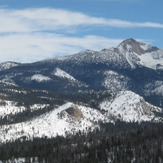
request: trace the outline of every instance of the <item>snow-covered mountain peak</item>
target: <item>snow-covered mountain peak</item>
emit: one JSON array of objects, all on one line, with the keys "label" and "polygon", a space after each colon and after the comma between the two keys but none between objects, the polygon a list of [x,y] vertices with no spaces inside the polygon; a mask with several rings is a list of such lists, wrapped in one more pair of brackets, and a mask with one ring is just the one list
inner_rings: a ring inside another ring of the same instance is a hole
[{"label": "snow-covered mountain peak", "polygon": [[140,43],[135,40],[131,38],[131,39],[124,40],[118,47],[119,51],[123,52],[126,51],[135,53],[139,55],[141,55],[145,53],[145,51],[140,45]]},{"label": "snow-covered mountain peak", "polygon": [[116,48],[113,47],[108,49],[106,48],[99,51],[91,50],[88,49],[75,54],[70,55],[62,57],[56,57],[50,60],[46,60],[47,63],[55,64],[60,63],[60,64],[64,63],[68,63],[82,65],[88,63],[93,63],[98,64],[96,63],[111,65],[114,67],[120,67],[125,68],[123,67],[129,68],[129,67],[133,69],[139,66],[147,67],[153,69],[163,69],[163,50],[153,46],[143,43],[137,41],[131,38],[126,40],[125,40]]},{"label": "snow-covered mountain peak", "polygon": [[79,53],[68,56],[64,61],[67,62],[71,62],[79,64],[88,63],[103,63],[107,62],[107,64],[111,64],[110,65],[114,63],[114,66],[123,67],[129,67],[129,66],[133,69],[140,65],[146,67],[154,69],[158,68],[163,67],[163,50],[159,49],[156,47],[143,43],[137,41],[131,38],[131,39],[124,40],[117,48],[111,47],[113,48],[105,49],[100,50],[102,51],[87,50],[79,52]]},{"label": "snow-covered mountain peak", "polygon": [[118,50],[122,52],[122,51],[126,51],[136,53],[137,55],[141,55],[146,53],[150,53],[155,51],[159,51],[160,49],[156,47],[145,43],[139,42],[131,38],[126,40],[125,39],[122,43],[121,42],[117,48]]},{"label": "snow-covered mountain peak", "polygon": [[143,43],[137,41],[133,39],[128,39],[126,40],[125,40],[117,47],[118,51],[122,53],[125,57],[129,64],[130,64],[131,68],[135,68],[136,65],[139,65],[153,69],[163,69],[163,50],[153,46]]}]

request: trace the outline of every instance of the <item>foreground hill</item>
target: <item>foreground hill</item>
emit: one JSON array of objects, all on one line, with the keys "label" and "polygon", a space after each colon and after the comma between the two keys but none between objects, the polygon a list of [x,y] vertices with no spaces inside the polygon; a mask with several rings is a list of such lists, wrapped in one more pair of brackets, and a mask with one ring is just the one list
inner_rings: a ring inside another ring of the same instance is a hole
[{"label": "foreground hill", "polygon": [[[115,123],[119,121],[131,123],[136,122],[155,122],[153,123],[163,122],[162,113],[162,109],[154,106],[146,102],[143,98],[136,94],[130,91],[122,91],[115,93],[110,93],[106,92],[100,95],[100,94],[89,95],[85,94],[79,96],[75,98],[71,95],[63,96],[51,94],[46,91],[36,91],[31,92],[24,89],[24,91],[20,90],[16,92],[12,88],[10,93],[19,98],[10,98],[8,93],[3,93],[3,99],[1,99],[0,114],[0,119],[2,124],[0,131],[0,142],[9,142],[14,141],[18,139],[27,140],[31,140],[35,138],[53,138],[59,136],[73,135],[80,132],[85,133],[92,131],[95,129],[100,128],[101,123]],[[63,98],[60,100],[58,99]]]}]

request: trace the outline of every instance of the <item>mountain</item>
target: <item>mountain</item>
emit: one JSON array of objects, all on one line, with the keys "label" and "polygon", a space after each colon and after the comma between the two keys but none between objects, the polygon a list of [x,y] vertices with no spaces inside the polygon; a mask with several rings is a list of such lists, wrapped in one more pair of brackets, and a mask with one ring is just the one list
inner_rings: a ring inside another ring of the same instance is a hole
[{"label": "mountain", "polygon": [[138,42],[136,40],[132,39],[129,39],[124,41],[118,46],[118,50],[125,55],[125,56],[132,68],[135,68],[136,65],[139,65],[153,69],[163,69],[163,49],[160,49],[156,47],[153,47],[153,46]]},{"label": "mountain", "polygon": [[[45,60],[38,62],[30,64],[20,64],[14,67],[6,69],[0,71],[0,81],[18,85],[18,86],[50,91],[67,94],[85,93],[94,91],[105,90],[117,91],[126,90],[132,91],[142,96],[147,99],[150,99],[149,96],[159,96],[158,100],[162,99],[163,94],[161,90],[162,90],[163,80],[163,50],[143,43],[138,42],[133,39],[127,39],[120,44],[117,48],[104,49],[100,51],[96,51],[88,50],[80,52],[76,54],[70,55],[63,57],[56,57],[52,59]],[[157,105],[159,106],[160,101],[156,101]],[[152,100],[149,102],[153,102]]]},{"label": "mountain", "polygon": [[[57,136],[62,136],[71,135],[79,132],[86,133],[92,131],[97,128],[100,128],[100,123],[114,123],[118,120],[126,122],[163,122],[163,118],[155,113],[162,113],[162,109],[154,106],[146,102],[143,98],[137,95],[132,92],[126,91],[124,92],[119,92],[114,98],[113,94],[111,98],[106,98],[99,102],[99,109],[97,109],[82,105],[78,105],[71,102],[68,102],[58,107],[55,107],[50,111],[45,114],[43,114],[34,118],[30,118],[28,121],[11,124],[8,124],[1,126],[0,135],[0,141],[3,142],[19,139],[28,140],[35,138],[43,138],[41,137],[53,138]],[[4,104],[7,111],[1,113],[1,117],[12,114],[16,114],[16,109],[19,114],[27,109],[23,107],[16,108],[15,103],[10,101],[5,101],[6,104]],[[49,104],[35,104],[30,107],[30,111],[33,112],[38,109],[41,110],[49,107]],[[1,105],[0,110],[5,109]]]},{"label": "mountain", "polygon": [[163,100],[163,50],[137,41],[133,39],[126,39],[117,48],[103,49],[99,51],[88,50],[63,57],[57,57],[29,64],[22,64],[11,62],[2,63],[0,66],[0,120],[1,127],[0,132],[0,142],[13,141],[19,139],[27,140],[35,138],[63,136],[70,135],[80,132],[87,133],[101,127],[101,124],[113,123],[114,124],[118,121],[132,123],[152,122],[156,123],[158,122],[162,123],[163,119],[163,112],[162,108]]}]

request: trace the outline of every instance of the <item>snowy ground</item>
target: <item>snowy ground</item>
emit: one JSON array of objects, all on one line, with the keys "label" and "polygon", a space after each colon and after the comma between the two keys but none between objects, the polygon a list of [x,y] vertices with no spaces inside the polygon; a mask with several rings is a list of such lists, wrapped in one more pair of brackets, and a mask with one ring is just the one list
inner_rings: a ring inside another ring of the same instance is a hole
[{"label": "snowy ground", "polygon": [[44,137],[46,136],[50,138],[58,135],[62,135],[64,136],[69,133],[72,134],[80,131],[82,132],[83,131],[88,132],[86,131],[90,129],[92,130],[99,126],[95,123],[100,120],[104,121],[108,121],[107,118],[98,111],[87,107],[82,106],[78,106],[80,110],[81,110],[83,114],[83,118],[79,119],[81,120],[76,119],[67,113],[65,110],[73,105],[75,105],[71,103],[67,103],[63,105],[44,115],[30,121],[9,125],[2,126],[0,132],[0,141],[2,142],[7,141],[14,140],[23,136],[25,136],[29,139],[31,139],[34,137]]},{"label": "snowy ground", "polygon": [[154,110],[158,112],[161,112],[162,110],[160,108],[152,106],[152,105],[145,102],[143,98],[136,94],[130,91],[122,91],[118,93],[115,98],[109,101],[108,100],[104,100],[100,105],[100,108],[108,112],[107,114],[118,119],[123,120],[121,121],[132,122],[150,121],[152,120],[159,121],[159,119],[157,119],[152,111]]},{"label": "snowy ground", "polygon": [[[152,121],[156,122],[159,121],[163,121],[161,117],[156,117],[153,111],[162,112],[161,108],[155,107],[145,102],[143,98],[136,94],[132,92],[128,91],[122,91],[117,94],[111,100],[107,99],[103,100],[100,104],[100,110],[98,110],[80,105],[76,105],[70,102],[56,108],[49,112],[34,119],[32,119],[26,122],[16,123],[18,124],[5,125],[1,126],[0,131],[0,142],[12,141],[22,137],[26,137],[26,139],[31,139],[34,137],[43,138],[41,137],[46,137],[50,138],[55,137],[58,135],[65,136],[68,134],[73,134],[79,132],[79,131],[84,132],[88,132],[94,129],[99,127],[99,122],[109,122],[114,123],[118,119],[122,121],[129,122],[133,122]],[[71,107],[77,107],[81,112],[83,116],[79,118],[75,118],[75,116],[69,114],[66,110]],[[36,104],[32,106],[31,105],[31,109],[36,109],[41,108],[47,106]],[[15,109],[11,107],[8,113]]]}]

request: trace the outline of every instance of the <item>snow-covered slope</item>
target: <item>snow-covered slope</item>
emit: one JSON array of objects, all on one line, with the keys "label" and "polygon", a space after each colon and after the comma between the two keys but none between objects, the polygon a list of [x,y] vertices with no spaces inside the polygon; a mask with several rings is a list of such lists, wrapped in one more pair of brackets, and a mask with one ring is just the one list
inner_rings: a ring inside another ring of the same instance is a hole
[{"label": "snow-covered slope", "polygon": [[7,85],[11,85],[16,86],[16,85],[14,81],[15,80],[10,79],[12,78],[6,77],[5,78],[0,80],[0,82],[6,84]]},{"label": "snow-covered slope", "polygon": [[88,86],[88,85],[76,79],[71,75],[59,68],[55,68],[54,71],[50,72],[52,73],[50,74],[58,77],[61,79],[61,83],[63,79],[66,79],[67,81],[67,85],[77,86],[78,88],[83,87],[87,88]]},{"label": "snow-covered slope", "polygon": [[[32,112],[36,110],[40,110],[45,108],[49,106],[49,104],[34,104],[28,107],[28,108],[23,105],[18,105],[18,102],[13,101],[5,100],[0,99],[0,118],[2,119],[9,116],[10,115],[14,115],[22,113],[25,111],[30,110],[30,112]],[[6,94],[2,95],[5,96],[5,95]]]},{"label": "snow-covered slope", "polygon": [[[0,142],[12,141],[19,138],[23,137],[27,139],[31,139],[34,137],[41,138],[45,136],[49,138],[55,137],[58,135],[65,136],[68,134],[73,134],[79,132],[87,132],[91,131],[96,128],[99,128],[99,122],[108,123],[108,122],[113,123],[118,120],[128,122],[140,122],[147,121],[162,122],[163,120],[161,117],[156,116],[155,112],[161,112],[162,110],[161,108],[155,107],[148,103],[144,101],[144,99],[138,95],[132,92],[128,91],[122,91],[117,94],[113,94],[112,99],[106,99],[100,102],[100,110],[99,110],[81,105],[77,105],[73,103],[69,102],[65,103],[65,104],[55,108],[51,111],[47,113],[29,120],[25,122],[16,123],[16,124],[5,125],[1,126],[0,131]],[[31,111],[42,107],[46,107],[48,105],[34,105],[30,107]],[[10,112],[13,110],[11,106]]]},{"label": "snow-covered slope", "polygon": [[52,72],[52,76],[53,75],[63,78],[67,78],[67,79],[75,81],[76,79],[69,74],[59,68],[57,68]]},{"label": "snow-covered slope", "polygon": [[144,94],[147,96],[154,95],[158,95],[163,96],[163,81],[157,80],[156,81],[152,81],[147,83],[146,84],[144,88]]},{"label": "snow-covered slope", "polygon": [[12,67],[14,67],[20,65],[20,63],[12,62],[3,62],[5,63],[1,63],[0,66],[0,71],[8,69]]},{"label": "snow-covered slope", "polygon": [[79,65],[95,63],[96,64],[102,63],[106,63],[107,65],[111,65],[110,64],[115,67],[129,67],[129,65],[125,58],[123,54],[121,54],[116,48],[113,48],[109,49],[104,49],[100,51],[87,50],[83,51],[80,52],[72,55],[67,56],[63,58],[64,57],[58,57],[50,60],[46,60],[40,63],[50,63],[52,64],[60,62],[63,63],[71,63],[72,65],[76,64]]},{"label": "snow-covered slope", "polygon": [[109,71],[105,71],[104,73],[105,77],[104,79],[103,86],[108,89],[113,91],[116,90],[126,90],[128,87],[128,83],[130,80],[129,78],[121,74],[118,74],[117,72],[110,70]]},{"label": "snow-covered slope", "polygon": [[39,82],[45,82],[50,80],[52,79],[48,77],[41,74],[36,74],[32,76],[31,77],[31,81],[34,81],[32,80]]},{"label": "snow-covered slope", "polygon": [[[99,126],[100,122],[110,122],[114,123],[118,120],[128,122],[140,122],[147,121],[158,122],[163,122],[163,118],[159,117],[163,113],[161,108],[155,107],[148,103],[141,97],[131,91],[141,94],[148,100],[161,107],[163,103],[163,71],[160,70],[163,68],[163,50],[143,43],[138,42],[132,39],[124,40],[117,48],[104,49],[99,51],[86,50],[70,56],[56,58],[31,64],[23,64],[19,66],[15,63],[0,64],[0,122],[5,125],[0,125],[0,142],[12,141],[18,138],[25,137],[28,139],[35,137],[41,138],[46,136],[50,138],[60,135],[72,134],[81,131],[88,132]],[[155,100],[158,96],[159,100],[155,102]],[[3,71],[1,71],[7,69],[9,70]],[[96,108],[90,108],[94,106]],[[160,105],[158,104],[160,100]]]},{"label": "snow-covered slope", "polygon": [[120,44],[117,49],[125,56],[127,60],[131,67],[131,68],[135,68],[136,65],[139,65],[153,69],[163,69],[163,49],[160,49],[144,43],[137,42],[136,40],[132,39],[127,39]]},{"label": "snow-covered slope", "polygon": [[[87,132],[99,126],[96,124],[99,120],[104,121],[109,121],[105,116],[100,113],[102,112],[87,107],[81,106],[76,106],[72,103],[67,103],[63,105],[44,115],[32,120],[25,122],[9,125],[5,125],[1,127],[0,134],[0,142],[15,140],[16,139],[24,136],[28,139],[32,139],[34,137],[44,137],[46,136],[50,138],[58,135],[62,135],[64,136],[67,134],[72,134],[81,131]],[[68,113],[67,109],[69,109],[71,107],[75,108],[76,107],[81,111],[82,115],[80,118],[76,118],[76,117]]]},{"label": "snow-covered slope", "polygon": [[12,101],[8,101],[0,99],[0,118],[3,118],[8,115],[11,114],[13,115],[17,113],[22,112],[25,110],[27,109],[23,106],[19,106],[18,108],[17,103],[17,102]]},{"label": "snow-covered slope", "polygon": [[163,51],[162,49],[158,49],[158,50],[151,52],[147,52],[143,55],[139,56],[140,60],[140,61],[139,63],[144,66],[149,68],[156,69],[163,69]]},{"label": "snow-covered slope", "polygon": [[110,100],[105,100],[100,104],[100,108],[103,110],[107,111],[107,114],[108,116],[113,118],[114,119],[118,119],[122,121],[130,122],[153,121],[158,121],[162,119],[158,118],[156,118],[155,113],[154,115],[153,111],[158,112],[162,112],[162,109],[157,107],[153,106],[145,101],[142,97],[130,91],[120,91],[115,97]]}]

